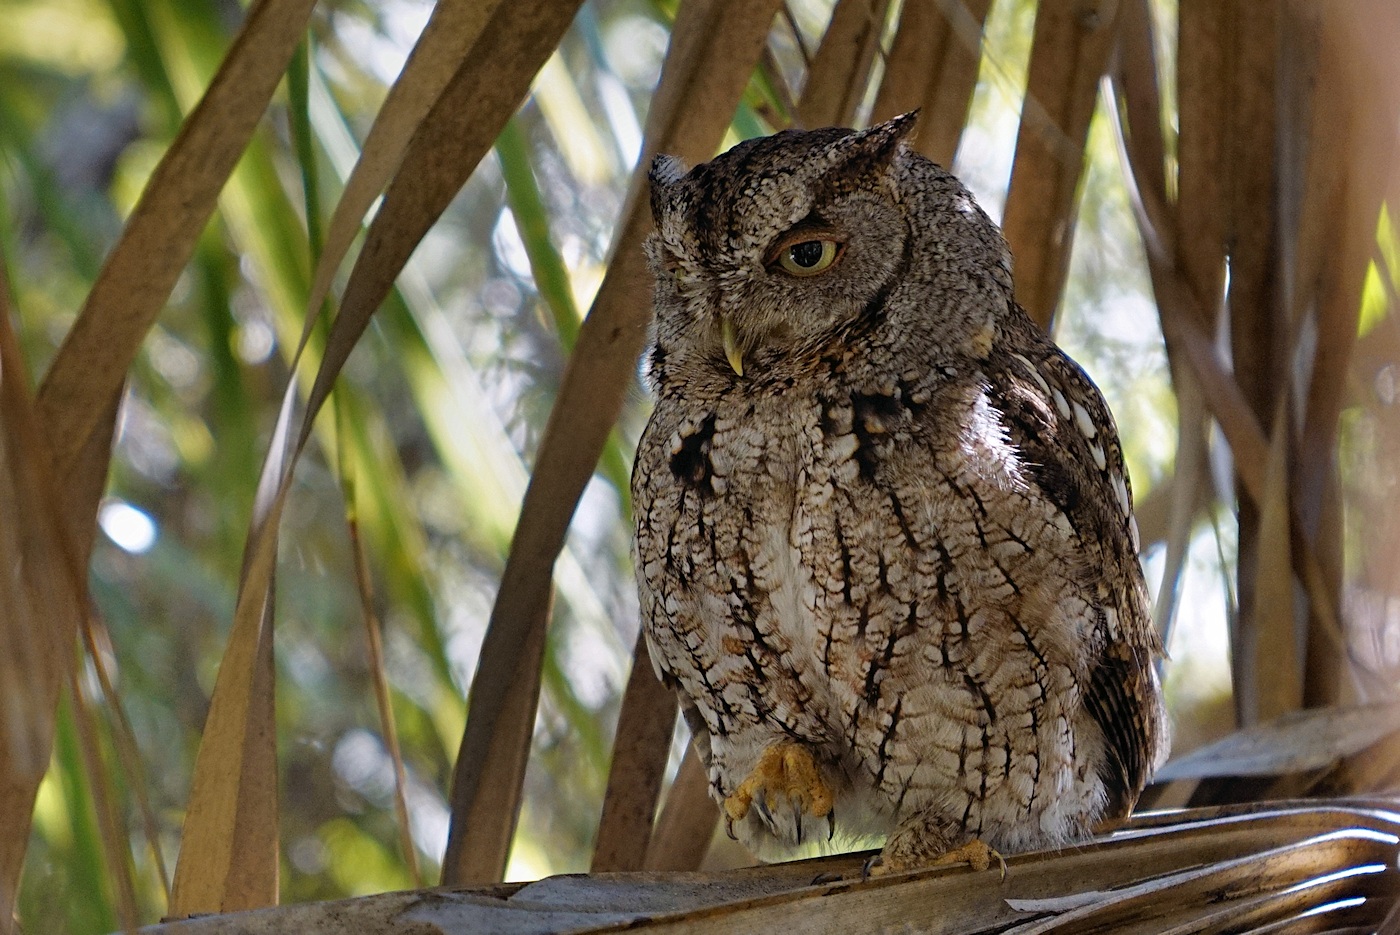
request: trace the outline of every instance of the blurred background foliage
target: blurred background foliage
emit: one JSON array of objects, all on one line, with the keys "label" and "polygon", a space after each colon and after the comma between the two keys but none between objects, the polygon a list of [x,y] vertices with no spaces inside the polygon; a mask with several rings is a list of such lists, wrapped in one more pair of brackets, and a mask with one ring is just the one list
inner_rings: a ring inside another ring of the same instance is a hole
[{"label": "blurred background foliage", "polygon": [[[445,794],[465,717],[465,698],[533,457],[582,316],[601,280],[676,9],[668,0],[589,0],[496,145],[416,254],[345,370],[297,478],[280,539],[277,657],[283,901],[296,902],[414,886],[418,881],[399,847],[393,805],[394,767],[379,728],[346,516],[366,544],[407,780],[408,823],[423,882],[436,881],[449,825]],[[318,4],[310,34],[129,378],[91,572],[92,596],[111,643],[103,647],[140,750],[140,775],[117,769],[113,738],[102,738],[107,773],[128,835],[143,920],[164,912],[163,870],[143,838],[130,784],[145,786],[165,866],[173,866],[197,747],[232,613],[256,481],[301,325],[322,229],[374,114],[432,9],[429,0],[335,0]],[[215,71],[245,10],[236,0],[0,0],[0,241],[30,374],[43,374],[156,162]],[[627,470],[649,403],[639,384],[585,494],[560,563],[524,805],[507,879],[587,869],[607,773],[611,739],[638,623],[628,550]],[[1173,472],[1177,402],[1115,134],[1102,100],[1090,132],[1069,281],[1055,335],[1100,384],[1118,418],[1139,503]],[[71,710],[63,707],[51,769],[39,792],[19,903],[26,931],[106,932],[119,926]],[[1231,729],[1228,638],[1235,556],[1229,504],[1218,502],[1194,525],[1167,674],[1181,752]],[[1004,205],[1030,55],[1034,0],[999,0],[992,5],[969,122],[954,166],[995,219]],[[779,29],[726,142],[763,132],[824,30],[832,5],[824,0],[788,3],[796,33]],[[1368,502],[1385,501],[1395,484],[1388,438],[1362,408],[1343,416],[1342,464]],[[1367,286],[1363,329],[1394,331],[1396,244],[1381,237],[1386,251]],[[1173,87],[1175,3],[1154,3],[1163,88]],[[1145,559],[1153,588],[1163,573],[1163,529],[1154,529]],[[1395,563],[1353,535],[1347,561]],[[1385,364],[1392,401],[1399,392],[1395,364]],[[81,684],[98,697],[91,664]]]}]

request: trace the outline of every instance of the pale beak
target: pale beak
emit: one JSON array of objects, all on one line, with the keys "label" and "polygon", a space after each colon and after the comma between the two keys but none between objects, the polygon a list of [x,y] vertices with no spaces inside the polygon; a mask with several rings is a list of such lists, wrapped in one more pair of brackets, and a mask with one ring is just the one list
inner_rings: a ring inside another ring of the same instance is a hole
[{"label": "pale beak", "polygon": [[735,331],[732,322],[728,316],[721,316],[721,339],[725,355],[736,375],[743,376],[744,372],[742,353],[738,345]]}]

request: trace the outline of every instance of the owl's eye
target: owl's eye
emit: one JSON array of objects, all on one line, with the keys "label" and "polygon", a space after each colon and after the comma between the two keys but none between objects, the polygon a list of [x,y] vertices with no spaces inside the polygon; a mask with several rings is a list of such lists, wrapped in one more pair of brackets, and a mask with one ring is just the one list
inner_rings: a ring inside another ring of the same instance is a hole
[{"label": "owl's eye", "polygon": [[793,243],[783,248],[779,253],[777,260],[779,266],[788,273],[800,277],[816,275],[830,268],[837,260],[844,245],[832,239],[813,239]]}]

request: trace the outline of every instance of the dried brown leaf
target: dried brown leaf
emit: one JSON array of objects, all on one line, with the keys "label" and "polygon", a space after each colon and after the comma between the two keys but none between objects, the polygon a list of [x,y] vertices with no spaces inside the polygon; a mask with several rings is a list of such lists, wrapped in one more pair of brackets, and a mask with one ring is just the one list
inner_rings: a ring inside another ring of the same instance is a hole
[{"label": "dried brown leaf", "polygon": [[762,101],[755,106],[756,113],[776,132],[789,128],[796,111],[795,97],[784,76],[782,67],[775,56],[771,44],[766,44],[760,58],[760,66],[771,88],[774,102]]},{"label": "dried brown leaf", "polygon": [[[1153,24],[1148,0],[1126,0],[1119,17],[1120,36],[1113,85],[1116,101],[1109,114],[1117,120],[1118,136],[1126,158],[1128,187],[1134,196],[1142,235],[1157,255],[1169,252],[1162,240],[1176,235],[1166,202],[1165,153],[1161,129],[1161,95],[1158,88]],[[1207,502],[1206,491],[1209,473],[1204,399],[1193,371],[1173,360],[1172,375],[1177,400],[1178,436],[1175,464],[1162,536],[1166,541],[1164,569],[1153,610],[1155,622],[1165,641],[1169,643],[1194,522]]]},{"label": "dried brown leaf", "polygon": [[[443,870],[444,883],[449,879],[449,863],[454,880],[496,882],[503,878],[519,814],[521,791],[526,770],[539,695],[546,630],[553,606],[553,584],[547,580],[548,600],[539,608],[540,619],[523,621],[523,642],[518,648],[516,678],[499,694],[489,699],[496,709],[495,730],[483,748],[470,750],[480,783],[467,811],[458,811],[457,780],[463,773],[461,759],[469,752],[464,742],[454,779],[452,830],[469,829],[471,837],[455,855],[450,842]],[[473,700],[469,704],[469,718],[478,706]],[[477,667],[485,664],[484,653]]]},{"label": "dried brown leaf", "polygon": [[1177,223],[1172,234],[1183,273],[1191,291],[1201,299],[1205,327],[1213,329],[1222,301],[1225,270],[1224,183],[1224,134],[1226,126],[1226,98],[1229,93],[1225,47],[1229,34],[1225,26],[1226,5],[1219,0],[1179,0],[1177,86],[1179,130],[1177,145],[1178,171]]},{"label": "dried brown leaf", "polygon": [[720,813],[709,793],[709,781],[706,769],[693,745],[689,743],[676,777],[669,790],[646,854],[645,869],[652,871],[690,871],[699,869],[705,858],[720,818]]},{"label": "dried brown leaf", "polygon": [[23,358],[11,324],[3,262],[0,258],[0,517],[0,647],[0,708],[6,715],[0,722],[0,827],[6,829],[0,835],[0,933],[10,932],[37,789],[49,766],[59,693],[74,664],[74,648],[82,611],[86,604],[86,582],[65,529],[48,448],[29,389]]},{"label": "dried brown leaf", "polygon": [[1149,0],[1125,0],[1118,21],[1119,36],[1113,79],[1116,102],[1123,113],[1112,115],[1121,119],[1119,138],[1130,153],[1128,161],[1141,175],[1141,189],[1147,192],[1146,198],[1129,179],[1129,190],[1139,198],[1151,224],[1151,230],[1143,234],[1156,240],[1176,235],[1165,216],[1166,194],[1166,159],[1162,128],[1162,109],[1155,50],[1155,33]]},{"label": "dried brown leaf", "polygon": [[[1215,343],[1202,326],[1205,305],[1191,290],[1182,272],[1173,266],[1171,257],[1157,254],[1149,246],[1148,261],[1168,354],[1183,361],[1190,367],[1202,389],[1202,396],[1230,445],[1244,491],[1257,502],[1263,495],[1268,446],[1263,430],[1236,383],[1219,358]],[[1140,217],[1140,225],[1148,222]]]},{"label": "dried brown leaf", "polygon": [[1355,337],[1360,294],[1371,237],[1351,230],[1348,194],[1353,185],[1349,155],[1356,147],[1348,103],[1335,62],[1320,63],[1315,80],[1323,83],[1325,95],[1314,95],[1310,129],[1311,153],[1299,183],[1302,189],[1291,272],[1289,318],[1298,332],[1314,319],[1318,345],[1311,356],[1308,384],[1299,388],[1310,400],[1299,445],[1299,468],[1294,480],[1304,526],[1311,531],[1318,521],[1325,483],[1334,462],[1331,431],[1324,428],[1323,409],[1334,412],[1348,372],[1347,363]]},{"label": "dried brown leaf", "polygon": [[210,86],[158,164],[43,381],[38,396],[39,415],[53,447],[54,471],[73,494],[65,498],[66,517],[79,545],[89,539],[95,523],[96,508],[107,469],[108,441],[124,379],[146,334],[158,316],[214,208],[218,195],[248,142],[303,33],[315,0],[265,0],[252,6]]},{"label": "dried brown leaf", "polygon": [[634,174],[608,270],[589,315],[582,326],[543,437],[485,639],[470,697],[468,719],[454,774],[452,798],[453,821],[443,873],[444,883],[491,882],[491,877],[467,876],[465,863],[479,836],[498,839],[501,823],[513,823],[514,808],[493,813],[476,805],[496,784],[486,782],[490,749],[528,750],[529,727],[505,736],[503,712],[514,683],[528,676],[529,661],[522,652],[533,626],[542,626],[553,566],[578,500],[615,421],[641,349],[649,316],[649,290],[639,244],[650,227],[644,171],[654,153],[665,151],[693,161],[710,157],[718,146],[764,44],[778,5],[777,0],[686,0],[679,13],[658,89],[649,111],[640,171]]},{"label": "dried brown leaf", "polygon": [[899,24],[871,116],[872,124],[918,108],[920,113],[914,148],[943,167],[951,167],[966,122],[980,66],[982,33],[992,0],[907,0],[901,7]]},{"label": "dried brown leaf", "polygon": [[[1221,361],[1206,325],[1212,318],[1206,297],[1192,287],[1179,263],[1176,240],[1162,235],[1178,217],[1163,191],[1155,191],[1148,182],[1153,176],[1152,167],[1139,164],[1146,151],[1127,145],[1127,132],[1120,118],[1116,124],[1121,152],[1128,166],[1128,184],[1134,196],[1133,207],[1146,250],[1149,271],[1169,359],[1175,369],[1184,362],[1200,385],[1201,395],[1231,446],[1245,491],[1256,501],[1263,495],[1267,442],[1260,424],[1244,398],[1242,392]],[[1142,113],[1142,106],[1128,107],[1131,112]]]},{"label": "dried brown leaf", "polygon": [[[1305,403],[1293,477],[1298,521],[1295,532],[1319,559],[1307,569],[1312,616],[1306,656],[1305,703],[1320,705],[1346,696],[1348,673],[1355,679],[1375,681],[1370,672],[1352,657],[1336,622],[1340,609],[1331,603],[1342,593],[1343,534],[1341,517],[1341,482],[1335,451],[1342,408],[1355,371],[1353,360],[1362,303],[1362,289],[1388,180],[1394,180],[1400,159],[1400,142],[1393,129],[1400,120],[1400,96],[1393,89],[1400,70],[1387,59],[1370,62],[1356,52],[1374,39],[1356,37],[1351,17],[1366,19],[1378,30],[1400,26],[1400,17],[1392,6],[1377,4],[1365,9],[1304,8],[1293,28],[1317,42],[1314,82],[1291,81],[1310,91],[1311,114],[1294,118],[1308,130],[1307,167],[1302,176],[1290,310],[1295,327],[1294,345],[1311,350],[1306,385],[1297,388]],[[1296,68],[1291,55],[1284,67]]]},{"label": "dried brown leaf", "polygon": [[[1343,565],[1346,560],[1343,535],[1342,494],[1335,474],[1327,484],[1316,532],[1311,542],[1303,542],[1301,546],[1317,557],[1311,564],[1322,584],[1315,586],[1305,579],[1304,584],[1310,599],[1307,609],[1306,642],[1303,655],[1303,706],[1308,708],[1328,706],[1370,697],[1363,687],[1363,681],[1373,680],[1388,685],[1389,680],[1369,670],[1364,677],[1357,669],[1369,669],[1369,662],[1348,666],[1357,662],[1353,650],[1341,630],[1340,607],[1318,608],[1312,602],[1322,599],[1331,600],[1343,594]],[[1304,532],[1300,516],[1290,531],[1296,538]],[[1301,496],[1294,494],[1296,517],[1306,505]],[[1297,486],[1297,471],[1290,475]]]},{"label": "dried brown leaf", "polygon": [[1101,78],[1115,37],[1118,3],[1113,0],[1096,0],[1080,3],[1042,3],[1037,10],[1027,89],[1002,227],[1016,261],[1015,276],[1017,298],[1035,320],[1048,330],[1067,274],[1085,144]]},{"label": "dried brown leaf", "polygon": [[[1394,64],[1377,63],[1356,73],[1355,47],[1345,43],[1340,25],[1331,21],[1324,33],[1312,140],[1315,151],[1309,167],[1309,188],[1300,225],[1309,238],[1299,237],[1300,271],[1318,270],[1316,337],[1300,449],[1300,473],[1297,484],[1305,530],[1315,531],[1327,483],[1333,472],[1335,439],[1359,318],[1362,285],[1375,244],[1376,227],[1387,184],[1394,182],[1400,160],[1400,140],[1393,129],[1400,120],[1400,93],[1376,94],[1379,82],[1398,75]],[[1400,17],[1395,9],[1375,9],[1379,19],[1400,26]],[[1342,15],[1329,10],[1329,21]],[[1308,267],[1300,266],[1304,257],[1310,260]],[[1397,206],[1391,202],[1392,218]]]},{"label": "dried brown leaf", "polygon": [[1274,420],[1267,466],[1264,496],[1260,504],[1253,613],[1239,620],[1234,658],[1236,667],[1235,692],[1240,725],[1246,727],[1275,718],[1302,706],[1302,685],[1301,634],[1296,615],[1290,546],[1290,514],[1288,393],[1282,393]]},{"label": "dried brown leaf", "polygon": [[132,931],[137,927],[139,918],[136,904],[135,873],[129,842],[130,832],[123,813],[117,809],[111,775],[104,765],[93,706],[85,695],[76,667],[68,673],[68,695],[78,738],[83,770],[87,777],[93,807],[98,820],[100,842],[105,860],[106,874],[115,896],[117,913],[124,928]]},{"label": "dried brown leaf", "polygon": [[[127,369],[191,253],[224,184],[286,68],[314,4],[311,0],[266,0],[252,8],[214,80],[158,166],[45,379],[36,405],[54,446],[52,470],[68,490],[59,524],[69,532],[84,558],[90,544],[97,503],[105,479],[116,408]],[[247,844],[246,829],[256,822],[273,829],[270,854],[256,854],[263,867],[271,866],[271,887],[264,877],[231,899],[200,902],[199,906],[234,907],[275,901],[275,822],[264,817],[241,823],[236,833],[214,835],[222,840],[225,870],[229,848]],[[187,839],[181,858],[197,853],[200,823],[211,810],[192,802],[190,814],[197,832]],[[232,770],[216,755],[216,770],[225,775],[242,775],[252,760],[242,758],[243,744],[234,745],[242,769]],[[204,882],[200,868],[186,863],[186,892]],[[273,781],[257,784],[275,799],[275,764],[263,757]],[[258,683],[265,690],[270,724],[270,684]],[[221,803],[247,805],[241,794]],[[269,796],[254,797],[265,811]]]},{"label": "dried brown leaf", "polygon": [[624,693],[615,736],[612,764],[591,865],[591,872],[637,870],[643,868],[675,724],[676,694],[657,678],[649,657],[645,635],[639,632],[635,645],[633,665]]},{"label": "dried brown leaf", "polygon": [[[1189,262],[1189,253],[1177,251],[1177,238],[1167,239],[1159,231],[1184,231],[1180,219],[1188,210],[1185,186],[1178,206],[1168,205],[1165,192],[1155,191],[1144,181],[1153,177],[1152,167],[1139,165],[1144,153],[1125,144],[1122,124],[1117,128],[1130,169],[1130,186],[1136,195],[1134,208],[1147,253],[1148,264],[1167,349],[1175,373],[1185,365],[1201,387],[1201,396],[1219,425],[1231,449],[1239,480],[1252,508],[1265,496],[1265,469],[1268,459],[1268,445],[1260,424],[1238,384],[1222,364],[1208,329],[1216,316],[1218,299],[1209,298],[1208,285],[1193,285],[1181,263]],[[1336,601],[1325,571],[1306,534],[1296,503],[1290,503],[1288,512],[1292,549],[1293,570],[1308,594],[1315,626],[1309,631],[1310,646],[1326,639],[1337,656],[1349,655],[1336,610]],[[1354,666],[1354,674],[1379,686],[1379,680],[1363,666]],[[1217,140],[1210,146],[1201,146],[1197,146],[1218,162]],[[1209,280],[1211,264],[1205,263],[1201,276]],[[1183,234],[1181,244],[1200,246]],[[1208,183],[1200,182],[1202,190],[1216,191]],[[1220,248],[1223,276],[1223,243]],[[1183,119],[1188,109],[1183,101]]]},{"label": "dried brown leaf", "polygon": [[[381,636],[382,624],[376,611],[372,580],[367,556],[352,501],[348,506],[347,524],[363,621],[366,632],[367,655],[383,737],[394,771],[394,800],[400,851],[415,886],[422,886],[421,872],[411,832],[406,796],[406,770],[399,742]],[[346,498],[353,498],[353,485],[346,483]]]},{"label": "dried brown leaf", "polygon": [[[411,140],[354,267],[310,399],[297,446],[303,445],[310,433],[310,418],[324,401],[341,367],[418,242],[454,197],[525,94],[531,80],[558,43],[580,3],[532,0],[498,7],[483,26],[472,47],[442,91]],[[472,863],[471,874],[497,875],[504,871],[529,744],[510,746],[492,740],[472,752],[473,764],[464,768],[460,755],[453,790],[462,784],[462,770],[477,767],[492,770],[473,806],[482,810],[472,815],[482,832],[469,855],[449,847],[443,875]],[[544,626],[549,615],[548,580],[544,599],[532,608],[535,615],[524,622],[525,637],[514,648],[530,659],[530,670],[509,681],[483,703],[474,688],[468,705],[474,716],[478,707],[497,706],[513,736],[529,737],[537,701]],[[460,821],[471,810],[453,810]]]},{"label": "dried brown leaf", "polygon": [[1385,858],[1387,850],[1365,836],[1325,835],[1260,853],[1176,872],[1104,894],[1102,898],[1041,921],[1007,929],[1007,935],[1038,935],[1058,931],[1110,931],[1127,935],[1178,935],[1185,932],[1246,930],[1254,925],[1289,919],[1298,913],[1355,893],[1355,887],[1300,890],[1317,877],[1318,866],[1351,866]]},{"label": "dried brown leaf", "polygon": [[485,27],[500,6],[501,0],[443,0],[437,3],[418,40],[375,117],[329,223],[307,306],[309,323],[313,320],[329,293],[332,280],[372,204],[398,168],[413,135],[467,57]]},{"label": "dried brown leaf", "polygon": [[1271,721],[1238,731],[1167,763],[1154,777],[1157,782],[1237,776],[1274,776],[1327,769],[1343,759],[1358,754],[1387,736],[1400,732],[1400,704],[1391,702],[1365,705],[1293,711]]},{"label": "dried brown leaf", "polygon": [[[171,911],[178,914],[269,903],[276,900],[276,777],[272,693],[272,612],[277,530],[293,466],[344,362],[417,243],[457,192],[528,89],[530,81],[557,43],[578,5],[535,0],[496,8],[411,138],[354,267],[299,427],[294,431],[296,381],[290,378],[259,485],[233,629],[220,672],[198,760]],[[404,113],[409,114],[431,95],[424,90],[407,96]],[[427,86],[439,83],[430,70],[413,74]],[[446,55],[440,46],[426,61],[439,64]]]},{"label": "dried brown leaf", "polygon": [[1205,432],[1205,408],[1195,376],[1189,369],[1180,368],[1174,372],[1173,383],[1177,396],[1178,438],[1166,531],[1166,548],[1162,578],[1153,608],[1154,622],[1168,644],[1180,595],[1180,587],[1195,522],[1207,497],[1203,495],[1209,484],[1208,455]]},{"label": "dried brown leaf", "polygon": [[1279,49],[1278,5],[1240,0],[1225,3],[1233,47],[1227,52],[1231,70],[1227,100],[1224,170],[1230,264],[1228,295],[1231,354],[1235,380],[1261,422],[1272,418],[1278,391],[1287,381],[1286,363],[1279,359],[1285,340],[1274,272],[1278,261],[1280,216],[1275,196],[1278,90],[1276,86]]},{"label": "dried brown leaf", "polygon": [[530,83],[569,25],[582,0],[526,0],[498,6],[412,136],[354,265],[313,386],[295,446],[298,451],[310,436],[314,416],[329,394],[341,368],[411,254],[466,181],[527,92]]},{"label": "dried brown leaf", "polygon": [[165,900],[169,903],[171,883],[161,844],[159,826],[150,799],[147,780],[135,734],[113,681],[111,661],[114,655],[109,634],[102,619],[90,613],[84,620],[82,632],[83,644],[100,688],[102,698],[111,719],[111,734],[118,761],[141,818],[142,830]]},{"label": "dried brown leaf", "polygon": [[[1281,212],[1276,193],[1278,10],[1281,5],[1234,0],[1226,5],[1231,45],[1226,48],[1229,71],[1224,159],[1226,232],[1230,260],[1227,298],[1232,374],[1245,400],[1260,422],[1271,419],[1289,376],[1284,350],[1286,338],[1277,269],[1279,260]],[[1276,563],[1263,554],[1279,546],[1265,538],[1263,518],[1271,491],[1265,491],[1265,499],[1241,499],[1237,507],[1238,637],[1243,640],[1252,629],[1270,625],[1262,616],[1274,609],[1267,590],[1275,584],[1256,575]],[[1244,724],[1266,703],[1256,692],[1269,689],[1268,673],[1250,671],[1258,659],[1251,653],[1233,657],[1236,710]],[[1241,470],[1241,453],[1235,452],[1236,469]]]},{"label": "dried brown leaf", "polygon": [[883,31],[889,0],[838,0],[831,14],[826,31],[809,68],[807,78],[797,105],[797,125],[806,128],[852,125],[858,105],[864,97],[870,72]]},{"label": "dried brown leaf", "polygon": [[[272,636],[272,596],[270,587],[262,601],[241,593],[228,643],[223,655],[196,761],[172,892],[170,914],[176,917],[208,912],[225,912],[277,904],[278,898],[278,820]],[[245,581],[270,580],[276,547],[270,547],[248,564]]]}]

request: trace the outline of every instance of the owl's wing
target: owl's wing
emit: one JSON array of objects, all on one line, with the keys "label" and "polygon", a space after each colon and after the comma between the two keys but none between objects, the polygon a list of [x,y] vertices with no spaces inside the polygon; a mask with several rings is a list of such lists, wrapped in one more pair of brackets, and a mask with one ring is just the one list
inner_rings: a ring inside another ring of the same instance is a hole
[{"label": "owl's wing", "polygon": [[1149,602],[1138,559],[1137,533],[1131,510],[1131,496],[1116,428],[1101,394],[1078,366],[1037,331],[1018,350],[994,350],[986,374],[1001,405],[1009,439],[1022,455],[1024,470],[1045,495],[1065,515],[1076,534],[1094,581],[1098,639],[1084,697],[1085,708],[1101,727],[1109,749],[1109,774],[1102,776],[1112,796],[1105,816],[1126,815],[1165,750],[1165,719],[1153,664],[1163,650],[1149,612]]}]

